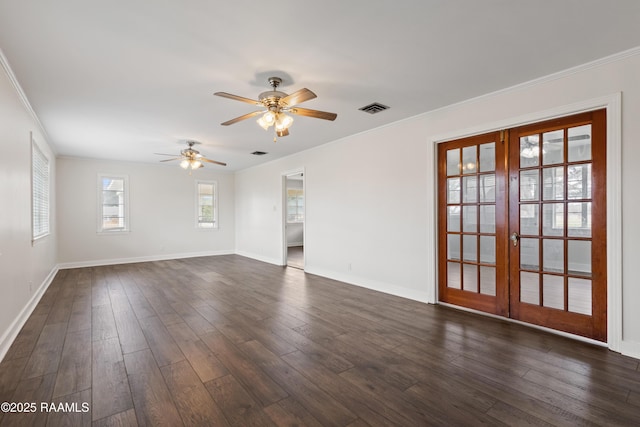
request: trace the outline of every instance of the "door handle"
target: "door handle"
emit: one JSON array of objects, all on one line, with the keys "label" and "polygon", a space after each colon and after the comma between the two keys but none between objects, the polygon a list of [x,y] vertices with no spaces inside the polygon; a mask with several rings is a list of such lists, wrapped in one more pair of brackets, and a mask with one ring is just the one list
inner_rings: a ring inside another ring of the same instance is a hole
[{"label": "door handle", "polygon": [[518,245],[518,241],[520,238],[519,234],[517,232],[513,232],[511,236],[510,235],[510,239],[513,243],[513,245],[514,247]]}]

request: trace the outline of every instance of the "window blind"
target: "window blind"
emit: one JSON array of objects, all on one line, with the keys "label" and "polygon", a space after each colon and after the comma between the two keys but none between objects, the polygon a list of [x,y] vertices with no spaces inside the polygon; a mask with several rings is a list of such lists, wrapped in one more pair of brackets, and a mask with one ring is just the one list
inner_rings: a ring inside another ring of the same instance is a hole
[{"label": "window blind", "polygon": [[50,185],[49,162],[47,158],[35,142],[32,142],[32,236],[34,240],[50,233]]}]

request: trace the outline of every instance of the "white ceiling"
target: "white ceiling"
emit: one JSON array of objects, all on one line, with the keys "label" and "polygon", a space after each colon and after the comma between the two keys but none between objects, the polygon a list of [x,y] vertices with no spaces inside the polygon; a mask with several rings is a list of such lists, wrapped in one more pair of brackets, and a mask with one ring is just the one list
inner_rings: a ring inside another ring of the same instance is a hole
[{"label": "white ceiling", "polygon": [[[366,0],[279,1],[275,2],[195,0],[117,0],[103,1],[71,0],[0,0],[0,47],[59,155],[152,162],[162,159],[153,152],[177,153],[188,138],[202,142],[198,149],[208,157],[229,163],[226,170],[241,169],[402,119],[640,46],[640,0],[410,0],[394,1]],[[251,119],[224,128],[219,123],[254,110],[251,105],[212,95],[219,90],[251,98],[268,89],[268,76],[283,77],[282,91],[289,93],[306,86],[319,96],[301,106],[339,114],[335,122],[296,116],[290,135],[273,143],[273,133],[264,131]],[[372,116],[357,109],[376,100],[392,108]],[[249,155],[256,149],[270,153],[260,157]]]}]

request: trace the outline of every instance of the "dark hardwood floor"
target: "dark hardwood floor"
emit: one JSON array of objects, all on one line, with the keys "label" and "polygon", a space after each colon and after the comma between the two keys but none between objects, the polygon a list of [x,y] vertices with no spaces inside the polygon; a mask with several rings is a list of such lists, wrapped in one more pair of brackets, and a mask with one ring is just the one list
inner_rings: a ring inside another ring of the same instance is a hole
[{"label": "dark hardwood floor", "polygon": [[287,266],[300,269],[304,269],[304,246],[293,246],[287,248]]},{"label": "dark hardwood floor", "polygon": [[[399,298],[307,274],[297,269],[279,267],[236,256],[219,256],[60,271],[0,365],[0,401],[36,403],[39,409],[32,413],[0,413],[0,425],[182,426],[286,426],[559,425],[640,425],[640,362],[601,348],[507,322]],[[41,403],[76,403],[77,412],[41,411]]]}]

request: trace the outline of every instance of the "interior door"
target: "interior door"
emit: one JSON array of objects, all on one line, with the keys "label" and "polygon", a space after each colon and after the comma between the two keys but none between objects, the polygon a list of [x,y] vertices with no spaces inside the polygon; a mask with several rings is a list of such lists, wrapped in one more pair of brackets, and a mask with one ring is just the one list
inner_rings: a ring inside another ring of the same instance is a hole
[{"label": "interior door", "polygon": [[505,220],[507,211],[505,144],[502,137],[504,132],[495,132],[463,139],[439,145],[439,224],[439,297],[442,301],[504,316],[508,316],[508,287],[505,278],[508,272],[507,255],[507,225]]},{"label": "interior door", "polygon": [[509,218],[511,242],[509,254],[510,262],[510,309],[512,318],[600,340],[606,341],[607,296],[606,257],[606,118],[604,109],[562,119],[515,128],[510,131],[510,207]]},{"label": "interior door", "polygon": [[439,300],[599,340],[606,341],[607,296],[606,255],[606,112],[602,110],[439,144],[438,149],[438,237]]}]

